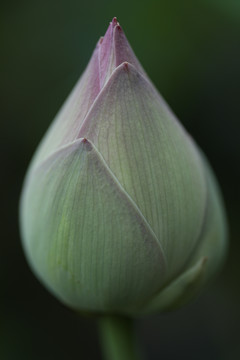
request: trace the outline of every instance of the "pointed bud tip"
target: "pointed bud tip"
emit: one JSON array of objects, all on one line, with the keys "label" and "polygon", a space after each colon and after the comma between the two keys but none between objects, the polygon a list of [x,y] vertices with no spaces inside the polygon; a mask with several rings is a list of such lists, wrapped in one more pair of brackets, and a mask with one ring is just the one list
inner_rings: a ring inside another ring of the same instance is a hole
[{"label": "pointed bud tip", "polygon": [[116,25],[120,25],[119,24],[117,20],[117,17],[115,17],[111,20],[113,21],[111,22],[113,27],[118,26]]},{"label": "pointed bud tip", "polygon": [[127,72],[129,72],[129,63],[127,62],[123,62],[123,69]]},{"label": "pointed bud tip", "polygon": [[92,150],[92,146],[90,142],[89,142],[87,138],[83,138],[81,142],[83,145],[83,149],[87,151],[91,151]]},{"label": "pointed bud tip", "polygon": [[122,31],[122,29],[120,25],[119,24],[115,27],[119,32]]}]

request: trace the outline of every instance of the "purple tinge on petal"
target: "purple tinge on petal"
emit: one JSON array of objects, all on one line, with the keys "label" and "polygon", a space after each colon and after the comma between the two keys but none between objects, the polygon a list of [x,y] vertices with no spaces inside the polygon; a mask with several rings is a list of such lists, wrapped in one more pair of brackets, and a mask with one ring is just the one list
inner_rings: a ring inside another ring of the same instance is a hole
[{"label": "purple tinge on petal", "polygon": [[79,135],[80,130],[87,117],[89,112],[97,98],[117,67],[124,63],[129,63],[140,73],[147,78],[141,66],[133,52],[116,18],[114,18],[108,28],[104,37],[99,40],[86,69],[70,95],[58,115],[50,130],[45,137],[37,156],[38,161],[45,158],[48,154],[53,152],[60,147],[65,145],[75,140]]},{"label": "purple tinge on petal", "polygon": [[101,38],[98,45],[99,47],[98,57],[99,59],[99,71],[100,87],[101,89],[106,81],[106,78],[110,75],[113,70],[115,66],[116,61],[115,60],[115,55],[113,41],[113,21],[109,26],[105,35],[102,39]]},{"label": "purple tinge on petal", "polygon": [[118,66],[124,62],[127,62],[133,65],[141,74],[146,76],[145,72],[134,53],[128,42],[122,29],[120,25],[118,24],[115,28],[114,36],[114,40],[116,61],[116,66]]},{"label": "purple tinge on petal", "polygon": [[112,73],[116,68],[124,62],[127,62],[131,64],[141,73],[145,75],[144,71],[130,46],[124,33],[116,18],[113,19],[108,28],[104,37],[99,40],[98,47],[99,68],[99,72],[100,90],[105,85]]}]

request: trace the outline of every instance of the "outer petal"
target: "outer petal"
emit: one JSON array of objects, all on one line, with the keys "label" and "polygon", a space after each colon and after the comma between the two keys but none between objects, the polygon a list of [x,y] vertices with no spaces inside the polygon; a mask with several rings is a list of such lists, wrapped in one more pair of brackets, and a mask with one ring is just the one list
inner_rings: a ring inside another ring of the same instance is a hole
[{"label": "outer petal", "polygon": [[161,249],[154,234],[138,209],[110,171],[99,153],[86,139],[80,139],[71,145],[64,148],[53,155],[33,173],[28,178],[22,198],[22,230],[26,254],[36,274],[48,287],[54,294],[71,307],[81,310],[124,312],[132,308],[137,308],[157,291],[160,283],[164,281],[165,263]]},{"label": "outer petal", "polygon": [[[139,313],[141,315],[167,310],[171,310],[178,307],[182,306],[194,296],[198,293],[199,289],[203,285],[206,271],[206,267],[208,266],[208,259],[205,257],[203,257],[193,266],[184,272],[178,277],[154,296],[143,308]],[[136,311],[135,315],[139,314],[137,312]]]},{"label": "outer petal", "polygon": [[227,237],[227,231],[226,216],[222,199],[215,177],[204,155],[202,155],[207,182],[207,187],[208,191],[207,196],[207,203],[205,217],[201,235],[198,245],[194,251],[189,266],[191,266],[199,259],[204,256],[208,258],[208,265],[206,269],[206,279],[210,278],[221,266],[226,255]]},{"label": "outer petal", "polygon": [[226,254],[226,246],[227,232],[226,219],[220,193],[212,171],[204,157],[203,158],[207,181],[207,187],[208,191],[207,204],[204,225],[203,223],[202,233],[196,248],[194,251],[190,261],[187,265],[185,271],[167,286],[160,290],[141,310],[141,314],[161,311],[179,307],[183,305],[198,294],[207,281],[209,281],[221,266]]},{"label": "outer petal", "polygon": [[125,63],[117,68],[96,101],[83,124],[79,136],[88,138],[93,142],[104,158],[110,168],[124,188],[138,206],[140,210],[149,223],[164,249],[168,263],[168,281],[183,269],[198,241],[203,222],[206,203],[206,183],[202,163],[194,144],[173,115],[148,81],[138,73],[134,67]]}]

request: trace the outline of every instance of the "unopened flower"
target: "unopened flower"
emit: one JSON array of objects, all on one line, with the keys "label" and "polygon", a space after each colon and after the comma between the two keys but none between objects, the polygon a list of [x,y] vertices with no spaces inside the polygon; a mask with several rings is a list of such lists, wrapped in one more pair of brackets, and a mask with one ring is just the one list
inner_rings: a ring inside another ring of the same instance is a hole
[{"label": "unopened flower", "polygon": [[129,45],[121,27],[114,17],[105,35],[98,43],[87,68],[42,141],[34,157],[27,175],[21,199],[21,229],[24,248],[29,262],[37,277],[64,303],[76,310],[134,315],[157,311],[183,304],[194,295],[218,269],[224,256],[226,239],[225,217],[217,185],[206,159],[149,80]]}]

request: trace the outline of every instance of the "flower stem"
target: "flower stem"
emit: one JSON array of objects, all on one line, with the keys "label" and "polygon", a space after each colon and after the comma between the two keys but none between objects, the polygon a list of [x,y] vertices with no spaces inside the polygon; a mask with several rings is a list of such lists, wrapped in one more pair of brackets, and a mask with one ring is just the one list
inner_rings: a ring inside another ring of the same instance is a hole
[{"label": "flower stem", "polygon": [[137,348],[135,335],[133,327],[133,320],[128,318],[117,316],[104,316],[99,319],[99,323],[100,337],[104,360],[142,360],[139,350]]}]

